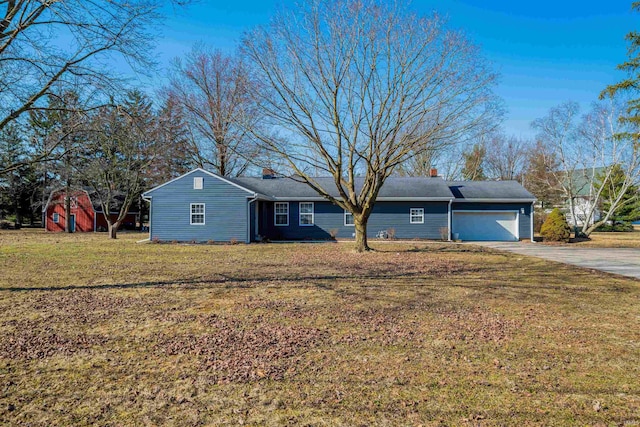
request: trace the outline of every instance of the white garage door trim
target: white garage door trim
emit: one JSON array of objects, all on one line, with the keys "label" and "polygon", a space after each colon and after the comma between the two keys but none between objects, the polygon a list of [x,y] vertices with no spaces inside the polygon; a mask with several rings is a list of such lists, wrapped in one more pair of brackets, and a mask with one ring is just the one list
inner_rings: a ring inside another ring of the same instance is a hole
[{"label": "white garage door trim", "polygon": [[[520,218],[520,210],[453,210],[452,213],[453,220],[452,229],[452,234],[459,233],[459,229],[458,225],[460,220],[456,220],[456,214],[497,214],[504,213],[515,214],[513,230],[509,232],[516,237],[511,240],[516,241],[520,240],[520,232],[519,228]],[[459,236],[460,238],[464,240],[464,236]],[[497,239],[486,239],[489,240],[499,240]]]}]

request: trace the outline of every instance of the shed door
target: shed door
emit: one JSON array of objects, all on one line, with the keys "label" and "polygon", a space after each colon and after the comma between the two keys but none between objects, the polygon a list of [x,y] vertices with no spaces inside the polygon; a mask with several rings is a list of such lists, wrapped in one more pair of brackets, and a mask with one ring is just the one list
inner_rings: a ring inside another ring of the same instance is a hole
[{"label": "shed door", "polygon": [[517,212],[481,212],[453,211],[452,234],[458,234],[458,238],[464,241],[515,241],[519,238]]}]

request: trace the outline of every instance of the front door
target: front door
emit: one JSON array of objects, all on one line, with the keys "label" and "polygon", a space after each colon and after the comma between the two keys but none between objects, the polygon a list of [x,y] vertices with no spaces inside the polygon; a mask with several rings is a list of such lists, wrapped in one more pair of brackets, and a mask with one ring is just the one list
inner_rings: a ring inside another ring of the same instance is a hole
[{"label": "front door", "polygon": [[75,214],[71,214],[70,217],[70,228],[71,232],[75,232],[76,226],[76,218]]}]

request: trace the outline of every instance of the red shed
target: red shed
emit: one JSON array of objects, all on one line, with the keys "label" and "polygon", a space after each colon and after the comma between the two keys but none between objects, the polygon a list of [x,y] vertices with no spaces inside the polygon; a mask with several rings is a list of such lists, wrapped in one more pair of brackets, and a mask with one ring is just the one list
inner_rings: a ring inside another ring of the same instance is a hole
[{"label": "red shed", "polygon": [[[74,190],[70,193],[71,201],[71,219],[72,231],[82,232],[103,231],[107,231],[107,223],[100,206],[93,203],[89,194],[86,190]],[[45,227],[46,231],[58,232],[65,231],[65,206],[66,194],[64,190],[57,190],[52,192],[46,205],[43,210],[45,214]],[[127,214],[119,229],[135,229],[138,213],[130,211]],[[112,212],[110,215],[114,222],[117,217],[117,213]]]}]

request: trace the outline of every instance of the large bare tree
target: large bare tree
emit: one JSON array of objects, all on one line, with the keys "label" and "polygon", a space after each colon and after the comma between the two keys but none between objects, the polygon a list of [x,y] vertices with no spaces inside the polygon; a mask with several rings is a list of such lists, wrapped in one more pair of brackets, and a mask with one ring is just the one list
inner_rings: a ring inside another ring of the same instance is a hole
[{"label": "large bare tree", "polygon": [[[426,150],[441,149],[464,136],[493,116],[494,97],[491,90],[496,78],[473,45],[458,31],[448,30],[440,16],[419,17],[400,2],[378,2],[374,0],[349,0],[327,1],[309,1],[294,11],[284,11],[275,17],[270,26],[258,28],[246,35],[243,46],[256,71],[256,78],[263,85],[258,95],[260,109],[271,133],[253,132],[265,148],[281,157],[291,170],[326,199],[353,214],[356,233],[356,251],[367,251],[367,222],[381,187],[398,166],[409,158]],[[314,177],[315,173],[333,177],[339,196],[335,197],[331,188],[323,188]]]},{"label": "large bare tree", "polygon": [[153,115],[151,102],[148,97],[138,90],[130,90],[123,101],[102,108],[93,118],[89,145],[91,149],[91,155],[80,169],[85,184],[92,189],[93,195],[101,205],[103,214],[108,226],[109,237],[115,240],[119,228],[131,207],[139,198],[143,190],[145,176],[156,155],[162,140],[157,137],[156,117]]},{"label": "large bare tree", "polygon": [[239,55],[226,55],[218,50],[210,50],[201,45],[196,47],[182,59],[176,59],[170,79],[170,84],[165,90],[167,97],[173,99],[180,107],[191,131],[191,152],[194,162],[200,167],[211,168],[217,173],[224,176],[235,176],[243,174],[257,155],[257,146],[254,142],[249,130],[256,126],[259,115],[254,99],[250,95],[252,88],[256,84],[251,78],[247,65]]},{"label": "large bare tree", "polygon": [[[149,31],[158,20],[160,7],[167,2],[160,0],[5,0],[0,2],[0,130],[30,111],[44,109],[43,100],[53,93],[56,86],[58,93],[68,85],[83,85],[108,86],[114,82],[108,63],[122,57],[131,65],[139,69],[147,69],[151,62],[149,54],[153,38]],[[57,147],[50,145],[46,151],[37,154],[31,161],[47,161]],[[21,163],[0,165],[0,175],[21,166]]]},{"label": "large bare tree", "polygon": [[502,132],[495,132],[488,140],[485,146],[486,152],[485,163],[486,173],[490,178],[502,180],[522,180],[523,175],[526,165],[526,161],[529,150],[530,142],[514,135],[509,136]]}]

